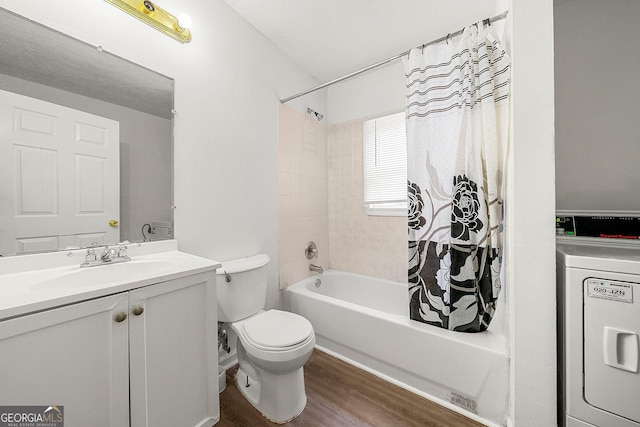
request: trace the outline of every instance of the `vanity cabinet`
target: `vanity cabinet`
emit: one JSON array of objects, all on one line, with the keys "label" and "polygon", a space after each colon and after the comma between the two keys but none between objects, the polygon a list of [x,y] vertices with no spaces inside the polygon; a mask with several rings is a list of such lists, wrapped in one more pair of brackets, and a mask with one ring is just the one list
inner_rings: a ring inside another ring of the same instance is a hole
[{"label": "vanity cabinet", "polygon": [[117,313],[127,313],[129,296],[125,293],[101,298],[24,316],[0,322],[0,405],[15,405],[64,406],[65,425],[70,427],[98,425],[111,426],[127,426],[129,422],[129,398],[128,321],[117,322],[113,319]]},{"label": "vanity cabinet", "polygon": [[0,405],[59,405],[64,407],[65,426],[133,426],[173,427],[212,426],[218,418],[216,307],[214,283],[209,273],[201,273],[79,303],[0,321]]}]

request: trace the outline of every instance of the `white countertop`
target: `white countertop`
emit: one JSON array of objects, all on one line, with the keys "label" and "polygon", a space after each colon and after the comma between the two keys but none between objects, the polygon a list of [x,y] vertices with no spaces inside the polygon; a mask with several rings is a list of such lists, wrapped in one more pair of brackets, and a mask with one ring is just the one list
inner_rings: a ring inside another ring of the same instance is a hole
[{"label": "white countertop", "polygon": [[84,260],[86,250],[76,250],[53,253],[0,258],[0,320],[130,290],[194,274],[213,272],[222,264],[218,262],[178,251],[176,240],[129,245],[128,254],[133,260],[117,264],[82,268],[78,267]]}]

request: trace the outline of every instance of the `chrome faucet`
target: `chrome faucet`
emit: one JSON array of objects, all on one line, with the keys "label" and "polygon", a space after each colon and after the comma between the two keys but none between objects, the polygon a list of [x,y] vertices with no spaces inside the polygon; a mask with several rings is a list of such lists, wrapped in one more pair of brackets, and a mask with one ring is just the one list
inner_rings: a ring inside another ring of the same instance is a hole
[{"label": "chrome faucet", "polygon": [[101,255],[100,254],[100,259],[104,262],[110,262],[117,257],[117,252],[115,248],[109,248],[109,246],[105,246],[105,248]]},{"label": "chrome faucet", "polygon": [[317,273],[322,274],[323,272],[323,268],[314,264],[310,264],[309,266],[309,270]]},{"label": "chrome faucet", "polygon": [[95,254],[96,246],[92,244],[92,247],[88,248],[85,257],[85,261],[79,266],[83,268],[123,262],[130,261],[131,259],[127,254],[127,242],[123,242],[118,245],[118,247],[109,247],[109,245],[105,245],[103,251],[99,257]]}]

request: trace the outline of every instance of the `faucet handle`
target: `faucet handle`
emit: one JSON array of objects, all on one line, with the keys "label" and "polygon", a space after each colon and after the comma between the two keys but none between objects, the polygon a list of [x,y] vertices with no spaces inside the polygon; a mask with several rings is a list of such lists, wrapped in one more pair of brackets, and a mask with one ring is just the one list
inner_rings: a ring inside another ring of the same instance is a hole
[{"label": "faucet handle", "polygon": [[128,257],[127,250],[128,248],[126,244],[130,243],[127,241],[124,242],[120,243],[117,254],[118,259],[119,258],[126,258]]},{"label": "faucet handle", "polygon": [[85,258],[85,262],[97,261],[97,256],[95,252],[95,248],[93,247],[89,248],[88,247],[87,252]]},{"label": "faucet handle", "polygon": [[317,258],[318,254],[318,252],[316,244],[312,241],[311,241],[309,242],[308,242],[305,248],[305,255],[307,259],[310,259]]}]

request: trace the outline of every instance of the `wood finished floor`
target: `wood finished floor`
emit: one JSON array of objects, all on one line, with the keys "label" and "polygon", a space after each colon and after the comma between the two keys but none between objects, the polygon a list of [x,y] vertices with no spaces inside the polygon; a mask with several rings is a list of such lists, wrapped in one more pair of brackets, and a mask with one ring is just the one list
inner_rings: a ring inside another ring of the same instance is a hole
[{"label": "wood finished floor", "polygon": [[[313,354],[304,367],[307,404],[301,415],[283,426],[314,426],[331,427],[354,426],[399,427],[404,426],[437,427],[454,427],[483,426],[481,424],[394,385],[318,350],[314,350]],[[276,426],[265,418],[245,400],[236,387],[235,378],[236,367],[227,370],[227,387],[220,395],[221,419],[217,427]]]}]

